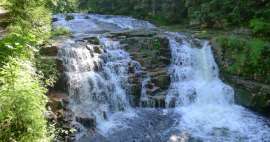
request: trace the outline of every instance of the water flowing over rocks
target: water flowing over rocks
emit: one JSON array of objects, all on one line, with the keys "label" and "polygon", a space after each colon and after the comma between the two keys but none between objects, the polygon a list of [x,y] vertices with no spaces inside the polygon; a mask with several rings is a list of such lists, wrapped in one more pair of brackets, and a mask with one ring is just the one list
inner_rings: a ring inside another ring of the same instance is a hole
[{"label": "water flowing over rocks", "polygon": [[[75,127],[77,131],[71,140],[79,142],[161,142],[215,141],[219,142],[244,141],[270,141],[270,134],[269,122],[264,118],[234,103],[234,89],[228,85],[224,84],[219,78],[219,70],[213,56],[210,44],[206,41],[188,37],[183,34],[167,32],[158,29],[153,25],[145,21],[138,20],[128,17],[85,14],[69,14],[75,17],[67,22],[64,15],[55,15],[53,27],[63,26],[71,30],[72,36],[60,41],[57,47],[57,59],[61,61],[62,75],[62,90],[67,94],[68,102],[64,106],[64,118],[70,127]],[[45,51],[51,55],[55,55],[55,49]]]}]

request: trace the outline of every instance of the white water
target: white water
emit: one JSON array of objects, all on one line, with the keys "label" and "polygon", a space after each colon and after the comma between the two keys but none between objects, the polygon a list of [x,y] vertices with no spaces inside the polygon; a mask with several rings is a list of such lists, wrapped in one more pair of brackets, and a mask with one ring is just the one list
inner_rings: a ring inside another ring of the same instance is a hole
[{"label": "white water", "polygon": [[[203,140],[204,141],[216,141],[220,142],[227,141],[233,142],[238,141],[270,141],[270,130],[266,123],[259,117],[240,106],[234,104],[234,92],[232,88],[224,83],[219,79],[218,68],[214,60],[210,45],[205,41],[200,42],[202,46],[200,49],[192,47],[191,41],[185,39],[185,37],[179,34],[169,33],[170,43],[172,54],[172,64],[170,68],[170,72],[172,80],[166,102],[168,107],[171,103],[176,103],[175,111],[182,115],[181,122],[179,126],[180,130],[185,131],[195,137]],[[177,38],[182,40],[182,42],[177,42]]]},{"label": "white water", "polygon": [[106,31],[117,31],[129,29],[134,29],[151,28],[155,28],[155,26],[145,21],[135,19],[130,17],[120,16],[101,15],[97,14],[82,14],[72,13],[68,15],[70,15],[74,16],[74,20],[66,21],[65,19],[65,15],[61,14],[55,15],[53,16],[58,20],[53,23],[54,28],[61,27],[65,27],[71,31],[74,35],[74,36],[86,34],[98,33],[102,33]]},{"label": "white water", "polygon": [[[64,61],[65,73],[68,79],[68,91],[71,98],[70,109],[78,116],[95,117],[97,121],[97,125],[98,131],[110,141],[116,142],[121,141],[143,141],[163,142],[169,139],[173,142],[183,138],[188,139],[190,137],[204,141],[217,142],[265,142],[270,141],[270,129],[265,120],[242,107],[234,104],[234,92],[232,88],[222,82],[219,78],[219,72],[210,47],[207,41],[200,41],[200,48],[194,48],[193,41],[180,34],[174,33],[167,33],[170,43],[172,57],[169,72],[171,76],[171,82],[166,99],[167,108],[173,105],[174,109],[163,109],[162,111],[155,109],[150,109],[132,108],[130,104],[128,77],[128,67],[131,63],[139,73],[141,69],[140,64],[132,60],[128,53],[123,50],[119,42],[105,37],[101,34],[105,31],[115,31],[129,29],[154,28],[150,23],[127,17],[84,14],[74,14],[75,20],[65,21],[63,15],[54,16],[59,20],[54,23],[54,27],[63,26],[69,28],[73,33],[75,37],[82,34],[98,36],[100,41],[103,46],[101,54],[94,53],[95,46],[90,44],[72,39],[66,40],[60,50],[59,57]],[[141,93],[141,103],[150,103],[144,88]],[[142,83],[142,89],[145,85],[149,78],[146,77]]]},{"label": "white water", "polygon": [[[94,45],[81,44],[73,42],[75,43],[69,43],[63,46],[60,51],[59,55],[64,62],[66,72],[65,73],[68,79],[69,96],[73,98],[70,106],[75,115],[89,115],[89,117],[93,115],[96,117],[97,121],[105,120],[111,112],[128,109],[129,105],[125,90],[121,86],[122,81],[124,81],[123,75],[125,70],[123,67],[126,63],[120,61],[121,59],[128,58],[128,55],[124,54],[113,47],[116,43],[110,41],[106,41],[107,47],[105,57],[101,58],[99,54],[93,52]],[[102,73],[94,71],[96,65],[103,69]],[[109,62],[104,62],[104,60],[114,60],[120,60],[113,63]],[[88,49],[85,47],[88,46]]]},{"label": "white water", "polygon": [[[139,71],[141,67],[139,63],[131,59],[128,53],[121,49],[119,41],[114,41],[98,34],[98,38],[101,45],[103,45],[102,53],[100,54],[94,52],[95,45],[92,45],[86,42],[78,41],[75,39],[68,39],[61,47],[58,55],[63,62],[67,79],[68,93],[71,99],[69,106],[74,114],[74,124],[81,125],[75,122],[75,117],[91,118],[95,118],[97,122],[97,127],[105,134],[106,130],[117,124],[108,120],[114,119],[113,113],[121,115],[121,111],[131,111],[130,100],[127,94],[129,89],[127,84],[128,80],[128,72],[129,66],[133,67],[135,71]],[[142,21],[134,21],[136,20],[128,17],[114,17],[98,15],[87,15],[91,19],[85,19],[85,15],[81,15],[73,14],[76,18],[68,22],[63,19],[65,18],[61,15],[54,16],[59,20],[54,23],[54,27],[62,26],[71,30],[75,36],[83,33],[94,34],[98,31],[103,31],[103,27],[98,28],[100,22],[110,23],[118,19],[119,23],[115,24],[120,28],[130,28],[137,29],[139,24],[153,27],[150,23]],[[96,71],[96,67],[101,70]],[[115,30],[114,28],[109,30]],[[126,117],[126,114],[122,115]]]}]

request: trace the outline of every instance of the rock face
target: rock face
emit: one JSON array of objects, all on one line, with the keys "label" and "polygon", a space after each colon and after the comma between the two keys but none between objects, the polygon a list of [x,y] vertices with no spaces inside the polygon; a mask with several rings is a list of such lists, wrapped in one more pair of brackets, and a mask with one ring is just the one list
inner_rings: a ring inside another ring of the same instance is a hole
[{"label": "rock face", "polygon": [[166,91],[170,84],[170,78],[168,74],[168,67],[170,64],[170,60],[171,56],[170,52],[169,41],[166,37],[161,31],[157,31],[153,30],[149,31],[141,30],[135,31],[127,31],[119,33],[112,33],[108,36],[115,39],[120,40],[121,44],[125,50],[129,53],[132,59],[140,63],[142,67],[142,72],[139,74],[134,74],[134,68],[131,64],[129,74],[130,72],[130,78],[129,80],[132,87],[131,92],[132,95],[135,96],[134,101],[137,106],[139,105],[140,96],[142,92],[142,86],[144,80],[145,85],[146,92],[145,92],[148,96],[150,100],[151,104],[142,104],[142,106],[159,107],[165,107],[165,100],[164,102]]},{"label": "rock face", "polygon": [[224,71],[224,65],[231,65],[235,63],[233,61],[225,60],[228,58],[226,54],[224,54],[224,49],[217,42],[213,41],[212,40],[213,49],[217,63],[218,63],[221,71],[222,79],[234,87],[236,93],[235,97],[236,103],[249,108],[253,110],[263,114],[268,117],[270,116],[270,85],[253,80],[246,79],[249,77],[242,77],[235,75],[230,74]]},{"label": "rock face", "polygon": [[[66,79],[64,73],[63,74],[64,70],[63,62],[57,57],[59,50],[59,48],[65,39],[65,38],[62,37],[58,39],[55,39],[53,43],[44,47],[42,47],[39,53],[41,56],[40,62],[45,65],[54,64],[56,65],[56,69],[59,75],[59,76],[56,82],[53,87],[49,87],[47,92],[48,102],[46,106],[48,110],[45,114],[46,118],[54,123],[56,123],[55,127],[60,129],[64,131],[60,132],[59,133],[59,137],[58,135],[57,140],[62,141],[71,141],[74,137],[74,136],[70,130],[75,127],[70,123],[74,117],[73,112],[71,112],[68,108],[69,100],[68,96],[66,92]],[[47,69],[50,70],[50,68]]]}]

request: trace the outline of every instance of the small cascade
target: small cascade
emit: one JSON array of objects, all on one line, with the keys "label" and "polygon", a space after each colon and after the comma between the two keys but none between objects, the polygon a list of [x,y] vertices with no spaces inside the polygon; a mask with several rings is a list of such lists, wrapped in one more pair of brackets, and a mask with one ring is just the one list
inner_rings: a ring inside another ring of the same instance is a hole
[{"label": "small cascade", "polygon": [[[167,107],[174,106],[184,106],[189,105],[193,103],[203,103],[207,104],[210,103],[225,104],[229,104],[233,103],[234,96],[234,92],[232,88],[221,81],[218,74],[219,71],[211,52],[211,48],[206,40],[200,43],[202,47],[196,48],[197,47],[192,48],[192,41],[188,41],[181,35],[174,34],[170,37],[170,42],[172,54],[171,66],[169,70],[172,80],[167,98]],[[174,38],[180,38],[184,39],[180,42],[177,42]],[[215,95],[219,93],[221,95]],[[208,87],[207,89],[204,87]]]},{"label": "small cascade", "polygon": [[142,82],[142,86],[141,84],[142,87],[140,99],[140,107],[150,107],[155,106],[154,102],[149,98],[147,91],[147,86],[151,79],[147,74],[147,77],[144,78]]},{"label": "small cascade", "polygon": [[242,141],[262,141],[262,142],[270,140],[270,130],[264,120],[240,106],[234,104],[234,90],[229,86],[223,83],[219,78],[219,71],[214,59],[209,43],[206,41],[199,41],[199,47],[195,46],[194,41],[190,40],[186,37],[177,33],[168,33],[172,55],[170,71],[172,81],[166,99],[166,107],[175,107],[175,112],[179,113],[182,117],[178,129],[187,133],[196,139],[209,142],[215,141],[220,142],[229,141],[227,142]]},{"label": "small cascade", "polygon": [[[129,96],[127,95],[128,89],[129,91],[128,80],[129,67],[132,66],[135,71],[140,70],[140,65],[135,61],[131,60],[128,53],[121,49],[119,42],[103,37],[99,37],[99,40],[102,46],[93,45],[86,42],[69,40],[61,47],[58,55],[62,60],[64,65],[69,97],[71,98],[69,106],[74,115],[74,125],[81,125],[82,124],[76,122],[77,118],[86,118],[95,119],[98,126],[108,120],[114,112],[127,111],[131,109]],[[79,126],[81,130],[85,128]],[[100,129],[105,129],[102,125]]]}]

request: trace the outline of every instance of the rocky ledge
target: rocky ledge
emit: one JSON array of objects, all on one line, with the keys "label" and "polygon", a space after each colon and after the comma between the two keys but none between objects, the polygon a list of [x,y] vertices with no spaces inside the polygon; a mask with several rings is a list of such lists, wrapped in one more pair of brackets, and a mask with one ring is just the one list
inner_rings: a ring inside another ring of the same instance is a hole
[{"label": "rocky ledge", "polygon": [[[131,85],[131,93],[134,98],[134,102],[136,106],[140,105],[144,107],[165,107],[165,98],[166,92],[170,84],[170,77],[168,73],[168,68],[170,64],[170,60],[171,56],[170,51],[169,41],[166,37],[162,31],[151,29],[153,30],[144,30],[126,31],[110,33],[106,36],[116,40],[119,40],[124,50],[128,52],[133,60],[139,62],[142,67],[142,71],[139,75],[134,72],[131,65],[130,67],[129,76],[129,82]],[[145,102],[139,102],[142,92],[142,86],[144,80],[144,88],[146,92],[145,92],[148,96],[148,100]]]}]

